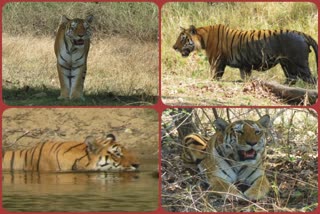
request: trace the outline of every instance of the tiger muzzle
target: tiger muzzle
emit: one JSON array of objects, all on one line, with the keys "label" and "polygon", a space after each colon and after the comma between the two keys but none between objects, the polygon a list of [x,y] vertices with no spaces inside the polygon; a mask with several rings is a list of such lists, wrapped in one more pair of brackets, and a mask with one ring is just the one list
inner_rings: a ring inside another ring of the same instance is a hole
[{"label": "tiger muzzle", "polygon": [[177,45],[174,45],[173,48],[174,50],[181,53],[182,57],[188,57],[192,50],[188,49],[189,48],[184,48],[180,49]]},{"label": "tiger muzzle", "polygon": [[73,40],[74,45],[79,45],[77,46],[84,45],[84,40],[83,39],[79,39],[77,40]]},{"label": "tiger muzzle", "polygon": [[182,56],[184,57],[188,57],[190,53],[190,51],[188,50],[183,50],[181,53]]},{"label": "tiger muzzle", "polygon": [[257,155],[257,152],[253,149],[251,149],[247,151],[241,150],[238,151],[239,156],[240,160],[240,161],[251,160],[255,159]]}]

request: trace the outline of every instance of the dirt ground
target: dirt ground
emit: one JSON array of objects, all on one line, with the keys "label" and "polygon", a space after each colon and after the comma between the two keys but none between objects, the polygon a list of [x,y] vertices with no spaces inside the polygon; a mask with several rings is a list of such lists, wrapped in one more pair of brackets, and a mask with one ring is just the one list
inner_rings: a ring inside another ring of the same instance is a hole
[{"label": "dirt ground", "polygon": [[92,109],[88,108],[84,109],[76,108],[58,109],[60,108],[34,109],[26,109],[16,108],[7,110],[3,113],[2,120],[2,150],[12,150],[28,148],[40,142],[49,141],[69,141],[67,140],[82,141],[86,136],[90,135],[98,137],[102,137],[110,133],[114,134],[117,140],[128,148],[132,149],[140,159],[158,159],[158,114],[155,110],[147,109],[131,109],[127,108],[119,109]]}]

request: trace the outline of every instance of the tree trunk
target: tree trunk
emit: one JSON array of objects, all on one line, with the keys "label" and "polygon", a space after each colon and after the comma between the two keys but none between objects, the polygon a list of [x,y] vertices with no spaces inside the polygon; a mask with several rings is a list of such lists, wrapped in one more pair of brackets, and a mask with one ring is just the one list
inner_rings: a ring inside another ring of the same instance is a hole
[{"label": "tree trunk", "polygon": [[274,82],[268,82],[260,80],[256,80],[256,82],[266,88],[277,96],[285,100],[288,104],[299,105],[312,105],[316,103],[318,96],[318,91],[316,90],[309,90],[301,88],[285,86]]}]

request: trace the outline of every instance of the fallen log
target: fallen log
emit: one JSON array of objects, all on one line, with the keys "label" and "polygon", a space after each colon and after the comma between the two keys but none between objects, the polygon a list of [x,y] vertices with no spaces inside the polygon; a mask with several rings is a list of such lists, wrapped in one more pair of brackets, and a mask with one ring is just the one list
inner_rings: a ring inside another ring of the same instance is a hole
[{"label": "fallen log", "polygon": [[317,90],[305,89],[302,88],[285,86],[275,82],[268,82],[261,80],[254,80],[255,83],[260,85],[265,89],[272,93],[273,93],[277,96],[282,99],[289,104],[298,105],[311,105],[315,104],[318,98],[318,92]]}]

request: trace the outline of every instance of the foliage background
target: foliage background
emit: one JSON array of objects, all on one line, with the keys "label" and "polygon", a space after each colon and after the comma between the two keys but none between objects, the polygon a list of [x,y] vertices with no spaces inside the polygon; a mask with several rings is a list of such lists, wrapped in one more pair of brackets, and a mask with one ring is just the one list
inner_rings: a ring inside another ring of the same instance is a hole
[{"label": "foliage background", "polygon": [[[176,212],[253,212],[251,211],[278,212],[284,211],[291,212],[299,212],[312,211],[316,209],[318,204],[318,114],[313,110],[308,109],[280,108],[228,108],[211,109],[207,108],[194,108],[192,109],[168,109],[162,113],[162,157],[161,161],[162,171],[162,205],[166,210]],[[205,180],[204,176],[195,165],[185,164],[181,158],[183,146],[182,139],[184,136],[180,134],[182,129],[186,130],[186,127],[195,132],[208,137],[212,136],[215,132],[213,122],[216,118],[213,111],[216,111],[218,116],[230,122],[242,119],[257,120],[265,114],[269,114],[271,118],[271,125],[268,131],[266,155],[266,173],[269,181],[272,187],[267,197],[258,201],[234,201],[225,200],[211,193]]]}]

